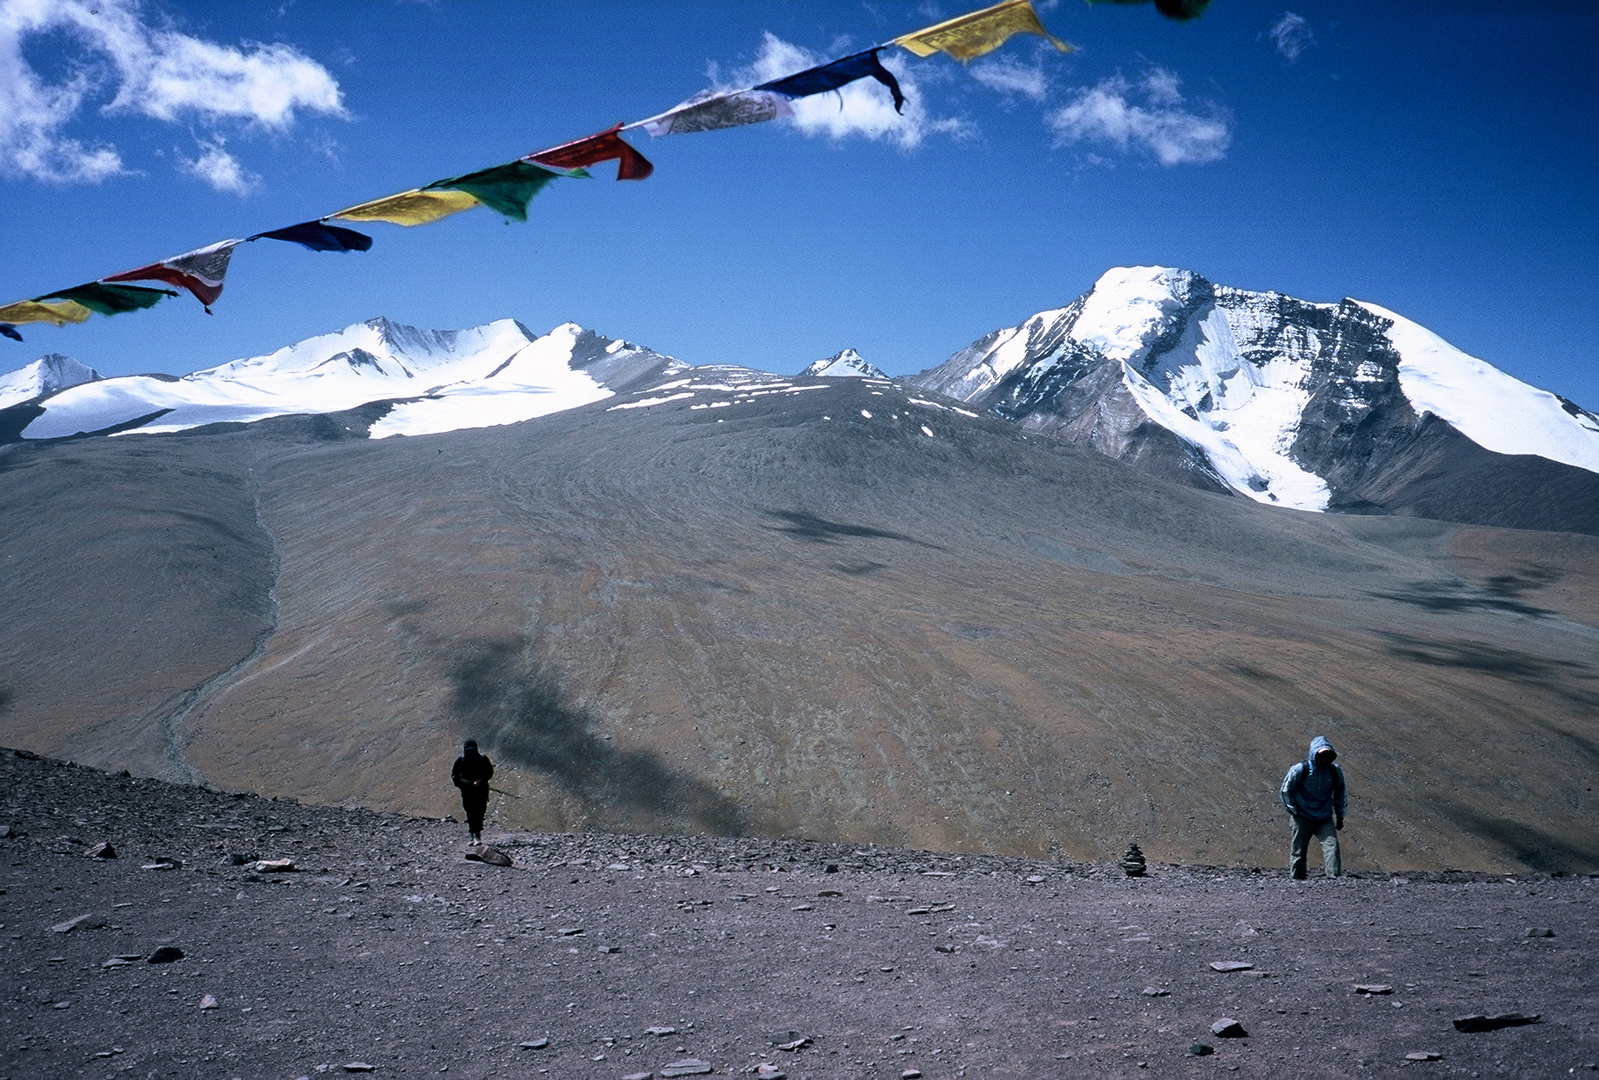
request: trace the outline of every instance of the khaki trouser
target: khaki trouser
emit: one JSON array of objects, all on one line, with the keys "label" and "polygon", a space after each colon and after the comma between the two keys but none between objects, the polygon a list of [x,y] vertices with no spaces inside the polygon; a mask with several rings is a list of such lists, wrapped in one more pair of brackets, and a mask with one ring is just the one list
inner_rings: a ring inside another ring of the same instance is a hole
[{"label": "khaki trouser", "polygon": [[1301,879],[1306,877],[1307,848],[1312,836],[1321,842],[1325,873],[1331,877],[1341,876],[1342,872],[1338,833],[1332,820],[1317,822],[1291,814],[1290,870],[1292,878]]}]

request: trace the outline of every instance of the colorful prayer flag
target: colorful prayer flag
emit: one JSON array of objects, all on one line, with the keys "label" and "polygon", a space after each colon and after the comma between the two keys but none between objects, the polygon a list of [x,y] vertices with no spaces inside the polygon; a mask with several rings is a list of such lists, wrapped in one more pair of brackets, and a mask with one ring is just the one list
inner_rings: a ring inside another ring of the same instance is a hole
[{"label": "colorful prayer flag", "polygon": [[[91,311],[106,315],[113,315],[152,307],[166,297],[178,295],[173,290],[104,283],[98,281],[55,292],[36,298],[40,302],[58,299],[71,302]],[[0,310],[0,319],[16,322],[21,320],[11,318]],[[82,318],[71,318],[70,321],[81,322]],[[54,321],[53,318],[35,321]]]},{"label": "colorful prayer flag", "polygon": [[901,111],[905,99],[895,76],[882,65],[877,55],[883,45],[799,73],[758,85],[753,89],[771,91],[792,98],[805,97],[833,90],[864,77],[874,78],[889,90],[893,98],[896,112]]},{"label": "colorful prayer flag", "polygon": [[50,323],[60,328],[69,322],[78,323],[86,321],[92,313],[89,308],[72,301],[61,301],[53,303],[46,303],[34,300],[27,300],[0,307],[0,320],[10,324]]},{"label": "colorful prayer flag", "polygon": [[14,340],[20,342],[24,340],[20,333],[12,325],[4,323],[0,323],[0,334],[6,337]]},{"label": "colorful prayer flag", "polygon": [[149,280],[161,280],[178,286],[188,291],[200,301],[207,312],[223,291],[223,282],[234,248],[243,241],[230,239],[149,265],[105,277],[99,280],[106,282]]},{"label": "colorful prayer flag", "polygon": [[642,180],[652,175],[654,167],[643,155],[619,137],[622,125],[618,124],[606,130],[547,150],[528,155],[522,160],[563,169],[576,169],[613,159],[618,161],[617,180]]},{"label": "colorful prayer flag", "polygon": [[250,242],[264,237],[298,244],[313,251],[332,252],[367,251],[372,245],[372,238],[360,232],[326,224],[318,219],[284,228],[256,234],[247,238]]},{"label": "colorful prayer flag", "polygon": [[763,122],[792,114],[792,108],[785,97],[769,91],[751,89],[740,91],[704,90],[663,113],[623,128],[641,127],[652,136],[719,130]]},{"label": "colorful prayer flag", "polygon": [[956,17],[918,31],[895,38],[892,42],[924,58],[941,51],[960,61],[964,62],[994,50],[1016,33],[1040,34],[1062,52],[1073,51],[1073,47],[1047,32],[1028,0],[1006,0],[991,7]]},{"label": "colorful prayer flag", "polygon": [[526,222],[527,208],[532,197],[551,181],[562,175],[588,175],[578,170],[575,174],[569,170],[557,171],[520,159],[510,163],[429,184],[423,191],[450,189],[466,192],[507,218]]},{"label": "colorful prayer flag", "polygon": [[405,226],[428,224],[480,205],[479,200],[467,192],[458,190],[432,190],[412,189],[407,191],[354,206],[327,216],[331,218],[358,221],[382,221]]}]

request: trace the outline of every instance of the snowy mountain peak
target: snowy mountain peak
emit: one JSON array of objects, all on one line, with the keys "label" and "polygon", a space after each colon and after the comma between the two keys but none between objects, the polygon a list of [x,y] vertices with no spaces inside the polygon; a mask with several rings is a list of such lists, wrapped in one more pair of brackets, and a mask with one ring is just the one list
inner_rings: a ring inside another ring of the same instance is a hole
[{"label": "snowy mountain peak", "polygon": [[1028,428],[1092,446],[1156,475],[1206,489],[1234,492],[1262,502],[1310,510],[1369,510],[1408,498],[1442,499],[1422,478],[1441,453],[1439,440],[1462,437],[1483,450],[1506,456],[1528,455],[1599,474],[1599,417],[1520,382],[1391,311],[1351,300],[1331,305],[1214,284],[1190,270],[1147,266],[1113,268],[1069,306],[1037,313],[1016,326],[995,331],[910,381],[918,386],[985,407]]},{"label": "snowy mountain peak", "polygon": [[156,375],[123,377],[69,386],[42,397],[43,414],[31,419],[21,431],[22,439],[46,439],[105,431],[171,432],[219,422],[247,423],[273,416],[338,412],[375,402],[391,402],[369,429],[372,438],[511,423],[602,399],[642,379],[659,378],[686,366],[670,358],[566,323],[540,338],[514,319],[506,319],[464,330],[426,330],[377,317],[264,354],[178,377]]},{"label": "snowy mountain peak", "polygon": [[847,348],[828,358],[815,361],[799,373],[800,377],[816,376],[835,377],[865,377],[887,379],[887,375],[864,359],[853,348]]},{"label": "snowy mountain peak", "polygon": [[50,353],[19,369],[0,375],[0,409],[101,378],[95,370],[73,359],[57,353]]}]

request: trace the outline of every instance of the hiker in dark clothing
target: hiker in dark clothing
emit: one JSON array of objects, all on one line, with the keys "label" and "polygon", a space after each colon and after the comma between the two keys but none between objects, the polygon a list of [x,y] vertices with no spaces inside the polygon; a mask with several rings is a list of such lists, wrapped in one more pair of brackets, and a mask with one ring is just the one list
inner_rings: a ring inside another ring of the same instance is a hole
[{"label": "hiker in dark clothing", "polygon": [[472,841],[481,841],[481,833],[489,795],[489,783],[494,771],[493,764],[487,756],[479,753],[476,740],[467,740],[464,745],[463,754],[457,758],[452,769],[452,782],[460,789],[463,806],[467,816]]},{"label": "hiker in dark clothing", "polygon": [[1335,763],[1336,752],[1325,736],[1317,736],[1311,742],[1307,759],[1297,763],[1288,770],[1280,789],[1280,801],[1291,817],[1290,869],[1293,879],[1306,879],[1307,847],[1312,836],[1319,840],[1322,847],[1325,873],[1331,877],[1342,876],[1341,856],[1337,832],[1343,830],[1346,805],[1346,789],[1341,767]]}]

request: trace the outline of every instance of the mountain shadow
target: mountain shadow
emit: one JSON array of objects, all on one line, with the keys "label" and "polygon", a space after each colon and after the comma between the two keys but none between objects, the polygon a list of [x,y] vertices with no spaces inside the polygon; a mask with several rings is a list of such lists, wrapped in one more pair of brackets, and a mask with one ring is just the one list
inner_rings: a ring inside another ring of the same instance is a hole
[{"label": "mountain shadow", "polygon": [[550,777],[592,811],[626,814],[640,811],[720,836],[742,836],[747,825],[740,807],[702,781],[673,771],[648,752],[617,750],[594,734],[591,716],[567,701],[555,679],[535,662],[526,659],[526,639],[477,641],[455,663],[448,674],[453,685],[452,707],[462,727],[492,753]]}]

